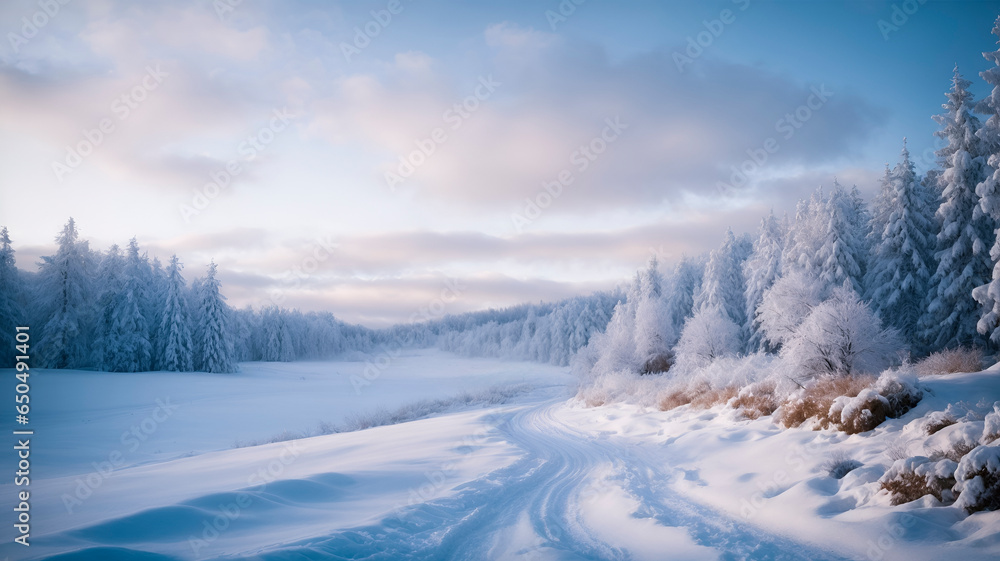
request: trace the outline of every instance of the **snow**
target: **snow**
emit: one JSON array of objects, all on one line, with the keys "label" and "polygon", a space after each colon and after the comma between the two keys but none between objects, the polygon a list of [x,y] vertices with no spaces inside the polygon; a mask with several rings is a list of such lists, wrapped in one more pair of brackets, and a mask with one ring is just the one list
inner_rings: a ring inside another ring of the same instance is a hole
[{"label": "snow", "polygon": [[[706,411],[682,407],[666,412],[620,403],[591,408],[570,397],[573,380],[564,367],[461,357],[430,350],[404,353],[357,395],[350,377],[363,374],[365,362],[243,363],[237,375],[190,373],[117,374],[77,371],[36,372],[32,547],[28,551],[0,545],[0,558],[39,559],[76,551],[75,559],[129,559],[143,551],[173,559],[253,558],[258,559],[414,558],[471,559],[994,559],[1000,556],[1000,512],[968,513],[928,497],[894,508],[878,481],[895,468],[885,449],[898,444],[913,454],[982,433],[984,416],[1000,398],[1000,378],[990,372],[921,378],[927,394],[914,409],[863,434],[778,428],[768,416],[750,422],[722,405]],[[319,420],[341,424],[351,415],[515,383],[533,388],[505,403],[453,409],[406,423],[233,449],[236,439],[265,439],[283,431],[313,432]],[[122,446],[120,434],[156,415],[156,398],[176,406],[133,452]],[[909,460],[939,477],[956,468],[956,476],[1000,460],[979,451],[961,462]],[[923,430],[928,414],[951,406],[969,417],[930,435]],[[838,480],[828,474],[830,459],[850,459],[860,464]],[[124,455],[123,464],[102,474],[111,451]],[[3,483],[0,499],[9,505],[17,488]]]}]

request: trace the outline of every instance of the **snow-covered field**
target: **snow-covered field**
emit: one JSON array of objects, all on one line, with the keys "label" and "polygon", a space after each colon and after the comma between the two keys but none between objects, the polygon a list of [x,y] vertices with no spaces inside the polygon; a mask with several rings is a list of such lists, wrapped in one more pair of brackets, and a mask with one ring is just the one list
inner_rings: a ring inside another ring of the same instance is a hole
[{"label": "snow-covered field", "polygon": [[[932,394],[908,414],[861,435],[776,427],[768,417],[747,422],[726,409],[657,411],[619,404],[589,409],[571,398],[573,381],[565,368],[528,363],[459,358],[436,351],[412,351],[398,357],[356,392],[365,362],[247,363],[239,375],[39,371],[33,379],[32,547],[4,545],[0,558],[24,559],[456,559],[1000,559],[1000,511],[967,515],[928,498],[894,508],[876,482],[891,463],[888,447],[919,455],[960,438],[977,422],[959,423],[928,437],[921,429],[924,414],[954,404],[977,410],[1000,399],[1000,372],[940,376],[925,381]],[[394,425],[239,448],[233,443],[266,440],[284,431],[316,435],[320,423],[346,424],[353,414],[395,409],[425,399],[480,392],[498,385],[529,384],[532,388],[500,404],[451,405],[429,417]],[[839,452],[863,464],[838,481],[829,475],[823,465]],[[16,487],[6,482],[0,489],[4,504],[12,504]]]}]

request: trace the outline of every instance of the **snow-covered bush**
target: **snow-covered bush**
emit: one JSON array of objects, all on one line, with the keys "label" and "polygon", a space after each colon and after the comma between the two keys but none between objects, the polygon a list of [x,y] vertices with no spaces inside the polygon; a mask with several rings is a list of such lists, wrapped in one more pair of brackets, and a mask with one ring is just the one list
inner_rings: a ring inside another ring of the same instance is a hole
[{"label": "snow-covered bush", "polygon": [[965,456],[958,465],[955,475],[957,482],[954,488],[959,494],[956,505],[970,513],[986,510],[997,510],[1000,506],[1000,446],[991,445],[978,447]]},{"label": "snow-covered bush", "polygon": [[843,396],[836,398],[831,406],[828,416],[833,424],[843,431],[849,434],[856,434],[874,429],[886,419],[891,409],[889,400],[871,388],[866,388],[854,397]]},{"label": "snow-covered bush", "polygon": [[881,374],[874,384],[874,390],[888,401],[889,405],[888,417],[898,418],[918,404],[923,397],[924,393],[920,387],[915,376],[908,373],[891,370],[887,370]]},{"label": "snow-covered bush", "polygon": [[676,349],[678,366],[684,371],[691,371],[697,368],[706,366],[717,358],[736,355],[741,348],[740,327],[717,308],[709,307],[698,311],[686,322]]},{"label": "snow-covered bush", "polygon": [[854,291],[846,288],[836,288],[830,298],[812,310],[782,349],[782,357],[805,378],[826,374],[843,375],[854,373],[878,372],[890,365],[898,356],[903,347],[897,332],[883,327],[881,321],[865,303],[861,302]]},{"label": "snow-covered bush", "polygon": [[771,288],[765,291],[756,312],[756,320],[765,339],[774,348],[779,347],[794,337],[803,321],[825,298],[824,284],[802,272],[791,272],[776,281]]},{"label": "snow-covered bush", "polygon": [[981,444],[988,444],[999,439],[1000,439],[1000,400],[993,405],[994,411],[986,415],[984,421],[985,422],[982,436],[980,440]]},{"label": "snow-covered bush", "polygon": [[812,419],[816,419],[819,428],[827,428],[831,421],[829,414],[835,399],[842,396],[855,397],[864,389],[870,386],[875,382],[875,378],[871,376],[852,375],[844,376],[833,376],[827,375],[808,382],[805,387],[795,392],[781,405],[777,418],[778,422],[787,428],[797,427]]},{"label": "snow-covered bush", "polygon": [[748,419],[755,419],[773,414],[781,404],[778,395],[778,388],[775,381],[768,379],[748,385],[740,389],[734,400],[730,403],[733,408],[739,411]]},{"label": "snow-covered bush", "polygon": [[881,488],[889,492],[892,496],[891,502],[894,506],[913,501],[927,495],[932,495],[939,501],[949,501],[954,498],[951,488],[955,485],[958,466],[954,461],[945,459],[936,461],[923,456],[918,456],[895,461],[879,481]]},{"label": "snow-covered bush", "polygon": [[977,372],[982,369],[983,353],[980,348],[959,347],[933,353],[918,362],[915,366],[916,372],[921,376],[926,376],[965,372]]},{"label": "snow-covered bush", "polygon": [[932,435],[949,426],[954,425],[957,421],[952,415],[945,411],[935,411],[927,415],[924,426],[924,432],[928,435]]}]

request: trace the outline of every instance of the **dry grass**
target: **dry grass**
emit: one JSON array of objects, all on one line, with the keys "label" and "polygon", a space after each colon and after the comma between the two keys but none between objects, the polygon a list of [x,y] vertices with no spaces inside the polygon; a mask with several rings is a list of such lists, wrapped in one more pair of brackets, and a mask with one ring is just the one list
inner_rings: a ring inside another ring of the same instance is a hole
[{"label": "dry grass", "polygon": [[881,488],[888,491],[892,494],[891,504],[896,505],[901,505],[918,499],[926,495],[933,495],[938,501],[943,501],[942,491],[951,488],[955,483],[955,479],[926,478],[911,472],[904,472],[896,477],[881,484]]},{"label": "dry grass", "polygon": [[891,409],[884,397],[869,391],[870,398],[865,399],[861,406],[854,408],[855,414],[842,417],[838,423],[836,419],[830,419],[840,430],[848,434],[857,434],[872,430],[882,423],[891,414]]},{"label": "dry grass", "polygon": [[734,384],[720,388],[711,388],[694,395],[690,403],[692,407],[707,409],[717,405],[724,405],[739,394],[740,388]]},{"label": "dry grass", "polygon": [[927,435],[932,435],[949,426],[956,424],[957,420],[950,416],[942,416],[932,421],[924,428]]},{"label": "dry grass", "polygon": [[901,441],[897,441],[886,448],[885,453],[888,458],[894,462],[909,457],[907,446]]},{"label": "dry grass", "polygon": [[864,389],[872,385],[876,379],[872,376],[862,375],[852,375],[850,376],[826,376],[819,379],[812,385],[806,388],[800,396],[782,404],[777,420],[781,424],[787,428],[798,427],[810,419],[815,418],[819,420],[820,429],[830,426],[829,410],[835,399],[840,396],[855,397]]},{"label": "dry grass", "polygon": [[982,368],[983,352],[980,348],[959,347],[959,348],[941,351],[932,354],[922,360],[915,365],[915,370],[919,376],[927,376],[966,372],[979,372]]},{"label": "dry grass", "polygon": [[772,415],[777,409],[780,404],[776,392],[776,384],[772,381],[763,381],[751,385],[738,392],[735,399],[732,403],[733,408],[741,411],[747,419],[757,419],[763,416]]},{"label": "dry grass", "polygon": [[684,386],[668,389],[663,393],[658,401],[660,411],[667,411],[681,406],[690,404],[702,394],[712,391],[711,386],[706,382],[702,381],[692,385]]},{"label": "dry grass", "polygon": [[841,479],[851,471],[862,466],[862,463],[851,458],[841,451],[833,454],[828,461],[827,461],[820,467],[827,472],[829,476],[835,479]]},{"label": "dry grass", "polygon": [[934,460],[947,459],[957,463],[961,461],[962,458],[974,449],[977,445],[964,442],[957,442],[949,449],[942,450],[940,449],[936,449],[930,452],[929,457]]}]

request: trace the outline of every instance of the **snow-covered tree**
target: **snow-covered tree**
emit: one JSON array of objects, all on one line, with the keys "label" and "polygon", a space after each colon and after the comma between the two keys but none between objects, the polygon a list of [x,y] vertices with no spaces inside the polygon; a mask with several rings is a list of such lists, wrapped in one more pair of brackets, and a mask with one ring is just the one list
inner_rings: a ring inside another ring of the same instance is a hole
[{"label": "snow-covered tree", "polygon": [[283,311],[275,306],[270,306],[261,310],[260,326],[262,337],[260,343],[261,361],[278,361],[289,362],[295,359],[292,338]]},{"label": "snow-covered tree", "polygon": [[759,350],[769,350],[760,328],[756,315],[757,308],[760,304],[765,291],[769,289],[782,274],[781,261],[785,238],[785,234],[772,211],[761,222],[759,234],[750,257],[743,265],[743,272],[746,284],[745,298],[746,306],[746,337],[748,350],[752,352]]},{"label": "snow-covered tree", "polygon": [[868,306],[861,301],[853,290],[846,286],[835,288],[829,299],[813,308],[782,349],[781,355],[794,369],[798,376],[807,378],[822,375],[846,375],[854,373],[876,373],[898,360],[903,344],[895,330],[883,327],[879,318]]},{"label": "snow-covered tree", "polygon": [[[993,87],[990,94],[978,103],[976,110],[989,116],[985,124],[977,132],[984,154],[988,155],[987,165],[994,171],[976,186],[976,193],[980,198],[980,208],[996,222],[1000,222],[1000,50],[983,53],[984,57],[995,65],[979,75]],[[1000,344],[1000,230],[997,231],[990,254],[993,266],[991,280],[975,288],[973,292],[974,299],[982,306],[982,314],[977,325],[978,332],[988,336],[993,343]],[[998,38],[1000,45],[1000,17],[998,17],[993,32]]]},{"label": "snow-covered tree", "polygon": [[866,249],[863,236],[865,231],[859,226],[860,215],[854,199],[840,184],[835,182],[831,195],[825,202],[825,210],[820,219],[826,224],[821,234],[821,241],[816,256],[816,262],[818,266],[818,278],[832,287],[842,285],[848,281],[857,293],[862,291]]},{"label": "snow-covered tree", "polygon": [[685,325],[676,348],[678,367],[683,371],[705,366],[715,359],[726,356],[733,356],[739,353],[742,345],[740,327],[723,311],[714,307],[704,307],[699,309]]},{"label": "snow-covered tree", "polygon": [[0,368],[13,367],[15,360],[14,338],[15,328],[26,323],[26,318],[23,303],[25,295],[23,279],[15,264],[15,254],[6,226],[0,229],[0,333],[4,334],[10,344],[4,346],[2,350],[3,354],[0,358]]},{"label": "snow-covered tree", "polygon": [[132,238],[123,259],[118,252],[117,246],[113,246],[101,267],[102,295],[100,299],[101,315],[101,356],[99,364],[103,370],[117,372],[133,372],[151,370],[152,346],[149,340],[149,326],[143,310],[146,306],[146,295],[149,288],[150,277],[145,270],[148,264],[140,253],[136,239]]},{"label": "snow-covered tree", "polygon": [[918,181],[904,141],[900,162],[893,170],[880,196],[879,215],[874,215],[871,240],[873,244],[866,286],[870,289],[869,297],[872,308],[886,324],[899,330],[906,341],[912,345],[918,341],[918,322],[923,313],[923,305],[931,275],[932,259],[931,241],[928,234],[934,230],[932,211],[926,205],[928,197],[922,192],[923,187]]},{"label": "snow-covered tree", "polygon": [[675,331],[679,332],[688,318],[693,315],[695,297],[700,293],[705,268],[704,259],[696,258],[682,257],[669,281],[669,288],[666,292],[666,305]]},{"label": "snow-covered tree", "polygon": [[824,219],[827,209],[826,201],[821,187],[812,194],[809,200],[800,200],[797,205],[795,217],[786,237],[786,243],[782,258],[782,266],[784,272],[797,271],[815,277],[820,274],[819,252],[825,238],[827,225]]},{"label": "snow-covered tree", "polygon": [[239,369],[234,356],[234,347],[231,339],[229,309],[220,290],[220,283],[217,277],[217,266],[214,261],[209,264],[206,277],[198,284],[197,331],[197,370],[214,373],[233,373]]},{"label": "snow-covered tree", "polygon": [[972,295],[974,289],[989,282],[991,275],[989,248],[993,239],[994,222],[981,208],[975,189],[987,176],[988,170],[982,149],[982,142],[976,134],[981,122],[972,114],[973,98],[968,89],[970,82],[962,78],[956,67],[952,88],[943,107],[947,112],[934,117],[942,129],[934,133],[947,141],[948,145],[937,152],[944,169],[940,177],[942,201],[935,215],[940,228],[935,241],[935,260],[938,266],[931,278],[925,313],[920,325],[925,343],[931,350],[981,342],[982,338],[977,332],[977,322],[980,316],[979,307]]},{"label": "snow-covered tree", "polygon": [[185,290],[186,284],[181,272],[183,266],[176,255],[172,255],[166,272],[168,282],[162,309],[159,329],[161,348],[157,366],[160,370],[185,372],[193,370],[195,350],[191,334],[191,319]]},{"label": "snow-covered tree", "polygon": [[663,280],[658,268],[658,261],[653,256],[646,269],[639,274],[634,337],[637,355],[642,364],[641,368],[644,373],[665,371],[669,366],[671,349],[677,338],[665,301],[662,288]]},{"label": "snow-covered tree", "polygon": [[824,283],[801,271],[792,271],[779,279],[763,294],[761,303],[757,309],[757,319],[763,339],[774,349],[778,349],[796,335],[799,327],[812,310],[826,299],[828,291]]},{"label": "snow-covered tree", "polygon": [[87,242],[81,241],[74,221],[71,217],[56,239],[58,246],[55,256],[43,256],[39,274],[36,299],[34,307],[40,315],[39,322],[42,326],[42,333],[35,352],[39,365],[55,368],[76,368],[88,365],[93,332],[93,301],[92,278],[94,260]]},{"label": "snow-covered tree", "polygon": [[727,229],[725,240],[720,248],[711,252],[705,271],[701,291],[695,302],[695,309],[717,309],[724,313],[732,322],[741,327],[746,323],[745,281],[743,275],[743,264],[749,255],[746,241],[737,239],[731,229]]}]

